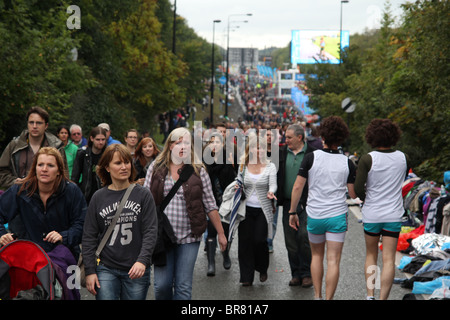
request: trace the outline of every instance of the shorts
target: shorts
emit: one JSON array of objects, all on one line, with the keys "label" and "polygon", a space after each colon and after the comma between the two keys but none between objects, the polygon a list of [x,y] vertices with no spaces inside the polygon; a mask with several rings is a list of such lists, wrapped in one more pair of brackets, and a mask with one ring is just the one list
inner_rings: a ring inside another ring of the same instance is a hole
[{"label": "shorts", "polygon": [[343,214],[338,216],[329,218],[319,219],[315,219],[308,216],[307,223],[307,229],[310,242],[315,243],[322,243],[326,241],[344,242],[346,233],[348,229],[347,218],[347,214]]},{"label": "shorts", "polygon": [[364,223],[364,231],[367,235],[372,236],[381,236],[379,235],[394,237],[394,238],[398,238],[401,230],[402,224],[402,222],[386,222],[384,223]]}]

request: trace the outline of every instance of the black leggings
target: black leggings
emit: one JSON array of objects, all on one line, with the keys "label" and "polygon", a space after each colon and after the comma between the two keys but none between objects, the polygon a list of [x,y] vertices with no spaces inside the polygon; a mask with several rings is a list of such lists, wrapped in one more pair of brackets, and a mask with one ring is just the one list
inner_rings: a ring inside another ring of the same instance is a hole
[{"label": "black leggings", "polygon": [[[213,239],[217,237],[217,231],[210,220],[208,218],[207,227],[207,239]],[[225,236],[226,237],[228,238],[229,230],[229,224],[222,222],[222,226],[224,230]]]},{"label": "black leggings", "polygon": [[246,215],[245,220],[241,221],[238,228],[238,253],[240,272],[240,282],[248,282],[252,283],[254,278],[254,272],[266,273],[269,265],[269,253],[267,240],[268,230],[268,226],[266,218],[261,208],[246,207]]}]

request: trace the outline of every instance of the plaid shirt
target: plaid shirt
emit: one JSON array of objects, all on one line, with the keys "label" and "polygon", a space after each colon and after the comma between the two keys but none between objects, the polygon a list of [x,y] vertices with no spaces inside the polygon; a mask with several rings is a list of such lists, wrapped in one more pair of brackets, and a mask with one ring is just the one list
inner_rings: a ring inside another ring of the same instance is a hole
[{"label": "plaid shirt", "polygon": [[[176,235],[178,244],[190,243],[201,240],[201,237],[194,237],[191,233],[190,221],[187,214],[186,203],[184,197],[183,188],[181,185],[167,206],[164,211],[168,218]],[[205,209],[205,213],[209,213],[213,210],[219,210],[213,194],[211,182],[209,176],[204,168],[201,168],[200,175],[203,187],[202,201]],[[168,194],[175,183],[171,176],[169,171],[164,184],[164,197]],[[150,188],[152,175],[154,166],[154,161],[148,169],[144,184],[144,187]]]}]

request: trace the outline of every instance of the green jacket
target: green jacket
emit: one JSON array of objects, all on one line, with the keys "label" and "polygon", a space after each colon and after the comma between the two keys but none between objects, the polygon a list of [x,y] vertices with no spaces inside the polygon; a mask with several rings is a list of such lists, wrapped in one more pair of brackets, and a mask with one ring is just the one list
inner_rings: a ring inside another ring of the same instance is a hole
[{"label": "green jacket", "polygon": [[65,147],[64,147],[66,159],[67,159],[67,162],[69,174],[69,178],[71,177],[72,173],[73,163],[74,161],[79,148],[78,147],[78,146],[74,144],[70,139],[68,143]]}]

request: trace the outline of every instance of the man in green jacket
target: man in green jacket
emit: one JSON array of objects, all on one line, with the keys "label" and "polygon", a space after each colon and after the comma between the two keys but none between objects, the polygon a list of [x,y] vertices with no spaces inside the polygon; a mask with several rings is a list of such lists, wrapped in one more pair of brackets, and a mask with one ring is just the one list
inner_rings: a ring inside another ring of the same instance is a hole
[{"label": "man in green jacket", "polygon": [[27,129],[22,132],[19,137],[14,138],[7,146],[0,157],[0,189],[6,190],[15,183],[20,183],[25,178],[28,173],[33,160],[34,154],[42,147],[48,146],[57,148],[61,153],[63,157],[65,165],[65,169],[68,177],[68,170],[64,147],[62,141],[52,134],[46,131],[48,127],[49,119],[49,113],[40,107],[32,107],[28,112],[26,116],[27,122]]}]

